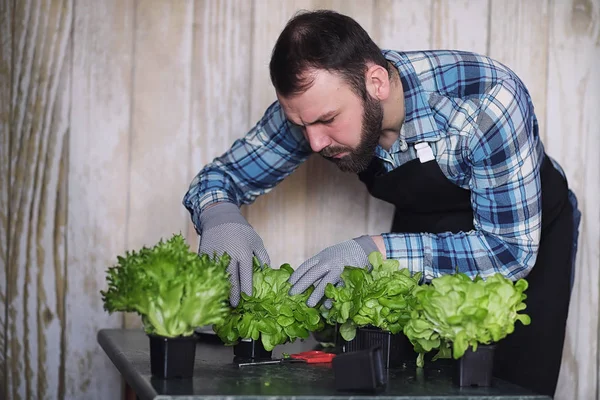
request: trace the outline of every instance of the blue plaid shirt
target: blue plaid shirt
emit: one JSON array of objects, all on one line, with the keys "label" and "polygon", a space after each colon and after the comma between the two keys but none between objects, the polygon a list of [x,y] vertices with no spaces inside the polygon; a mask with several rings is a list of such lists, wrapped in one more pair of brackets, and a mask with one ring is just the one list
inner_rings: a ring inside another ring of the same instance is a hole
[{"label": "blue plaid shirt", "polygon": [[[544,150],[538,134],[538,126],[530,96],[524,85],[514,73],[496,61],[474,53],[454,51],[402,52],[383,50],[383,54],[398,70],[404,81],[406,118],[397,141],[388,151],[378,146],[376,152],[389,171],[416,157],[414,144],[425,141],[429,144],[442,171],[451,182],[470,191],[474,217],[474,230],[458,234],[402,233],[382,233],[387,257],[399,260],[401,267],[423,272],[426,280],[457,269],[471,276],[478,274],[485,277],[498,272],[511,279],[523,278],[535,264],[541,233],[540,167]],[[266,193],[291,173],[313,153],[300,129],[288,122],[278,102],[274,102],[267,109],[260,121],[243,137],[234,142],[231,149],[205,166],[193,180],[183,202],[199,232],[198,216],[210,203],[226,201],[239,205],[252,203],[258,196]]]}]

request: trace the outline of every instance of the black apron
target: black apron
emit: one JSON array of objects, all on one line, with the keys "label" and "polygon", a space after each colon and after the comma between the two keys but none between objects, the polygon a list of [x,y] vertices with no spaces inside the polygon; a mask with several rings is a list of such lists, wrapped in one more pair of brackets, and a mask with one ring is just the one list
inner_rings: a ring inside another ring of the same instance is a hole
[{"label": "black apron", "polygon": [[[529,284],[525,311],[533,320],[527,327],[516,321],[515,331],[497,344],[494,363],[494,376],[508,381],[542,394],[553,396],[558,378],[562,355],[570,296],[573,242],[573,210],[568,198],[568,183],[544,154],[541,170],[542,204],[542,230],[539,251],[534,268],[526,278]],[[473,212],[470,201],[470,191],[459,187],[447,179],[435,160],[423,163],[418,159],[414,159],[387,173],[380,158],[375,157],[368,168],[358,175],[372,196],[395,205],[395,213],[391,229],[392,233],[420,233],[465,232],[473,230]],[[447,265],[447,273],[452,273],[455,266]]]}]

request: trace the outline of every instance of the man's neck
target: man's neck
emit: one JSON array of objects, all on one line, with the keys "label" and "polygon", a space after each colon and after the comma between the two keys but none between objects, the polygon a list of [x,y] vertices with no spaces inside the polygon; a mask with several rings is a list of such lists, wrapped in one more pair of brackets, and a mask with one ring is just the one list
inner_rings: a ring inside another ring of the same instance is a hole
[{"label": "man's neck", "polygon": [[397,140],[399,136],[399,133],[397,132],[392,131],[388,130],[384,130],[383,132],[382,130],[379,140],[379,144],[383,149],[388,150],[390,149]]},{"label": "man's neck", "polygon": [[382,130],[379,142],[382,148],[388,150],[399,137],[400,130],[405,118],[404,93],[403,87],[396,67],[390,63],[391,72],[390,77],[390,95],[383,103],[384,118],[382,125]]}]

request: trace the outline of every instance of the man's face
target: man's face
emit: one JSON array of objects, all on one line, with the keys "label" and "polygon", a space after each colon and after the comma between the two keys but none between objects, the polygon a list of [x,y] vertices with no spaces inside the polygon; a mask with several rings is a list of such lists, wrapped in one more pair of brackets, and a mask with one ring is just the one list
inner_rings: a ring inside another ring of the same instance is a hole
[{"label": "man's face", "polygon": [[308,90],[301,94],[293,97],[285,98],[278,96],[279,100],[288,119],[291,123],[300,126],[313,151],[318,152],[327,159],[335,163],[342,171],[357,173],[365,169],[372,158],[380,137],[382,126],[383,110],[379,101],[368,95],[368,99],[365,103],[340,76],[325,71],[315,72],[313,84]]}]

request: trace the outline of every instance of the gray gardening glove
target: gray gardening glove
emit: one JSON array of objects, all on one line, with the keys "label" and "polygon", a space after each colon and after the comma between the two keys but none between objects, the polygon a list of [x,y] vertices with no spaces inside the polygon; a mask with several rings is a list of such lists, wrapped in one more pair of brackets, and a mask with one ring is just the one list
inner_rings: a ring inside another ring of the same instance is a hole
[{"label": "gray gardening glove", "polygon": [[256,255],[262,265],[266,263],[270,265],[270,260],[261,238],[253,228],[242,215],[238,206],[232,203],[223,202],[206,209],[199,218],[201,232],[199,250],[199,254],[206,253],[212,257],[215,252],[220,256],[225,252],[232,258],[228,268],[231,283],[230,298],[230,304],[234,307],[238,306],[241,294],[240,289],[248,295],[252,295],[253,277],[253,256]]},{"label": "gray gardening glove", "polygon": [[301,293],[308,289],[311,285],[316,284],[315,289],[307,301],[308,307],[314,307],[321,299],[324,295],[326,284],[331,283],[335,285],[341,282],[340,278],[345,266],[369,267],[370,263],[367,256],[374,251],[379,251],[371,236],[365,235],[354,239],[349,240],[327,248],[304,262],[294,271],[289,280],[292,285],[289,294],[293,295]]}]

